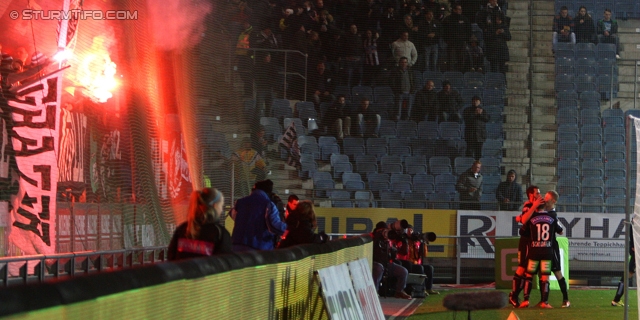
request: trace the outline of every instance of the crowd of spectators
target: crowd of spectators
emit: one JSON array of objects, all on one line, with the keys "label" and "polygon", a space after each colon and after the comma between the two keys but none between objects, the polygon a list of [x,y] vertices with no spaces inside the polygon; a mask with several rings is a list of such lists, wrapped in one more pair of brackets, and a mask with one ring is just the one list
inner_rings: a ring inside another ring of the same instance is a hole
[{"label": "crowd of spectators", "polygon": [[[317,66],[322,62],[326,73],[333,77],[331,84],[313,79],[307,92],[317,101],[330,97],[331,86],[388,85],[387,74],[380,71],[391,72],[403,57],[407,58],[407,67],[415,71],[485,71],[485,61],[489,62],[494,71],[505,73],[505,63],[509,58],[506,42],[510,40],[509,19],[502,8],[507,3],[500,3],[496,0],[451,2],[447,0],[370,0],[359,2],[347,0],[282,1],[278,0],[249,0],[235,3],[236,11],[230,24],[238,35],[237,52],[237,66],[245,86],[245,96],[251,94],[251,58],[258,64],[264,61],[265,49],[287,49],[301,51],[305,56],[293,53],[287,54],[287,72],[305,74],[305,62],[310,73],[314,73]],[[289,81],[288,98],[302,100],[304,89],[295,85],[303,81]],[[280,66],[284,65],[282,52],[271,52],[273,61]],[[272,81],[278,75],[272,74]]]},{"label": "crowd of spectators", "polygon": [[612,18],[612,13],[610,9],[604,10],[602,19],[599,19],[596,24],[585,6],[581,6],[576,14],[575,18],[570,16],[567,6],[562,6],[558,15],[554,17],[553,24],[553,47],[554,53],[558,42],[581,43],[611,43],[616,45],[616,56],[619,60],[619,54],[620,48],[618,34],[618,22]]}]

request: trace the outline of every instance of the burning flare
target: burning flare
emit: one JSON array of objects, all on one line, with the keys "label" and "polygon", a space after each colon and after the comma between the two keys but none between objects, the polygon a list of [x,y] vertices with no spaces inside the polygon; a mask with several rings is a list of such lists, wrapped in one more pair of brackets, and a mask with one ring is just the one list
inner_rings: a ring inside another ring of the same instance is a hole
[{"label": "burning flare", "polygon": [[89,52],[82,58],[77,70],[77,80],[81,86],[85,87],[85,93],[93,100],[97,102],[103,103],[113,96],[112,91],[117,87],[118,83],[115,78],[116,70],[116,64],[112,62],[108,53],[104,46],[104,38],[98,36],[93,38],[93,42]]}]

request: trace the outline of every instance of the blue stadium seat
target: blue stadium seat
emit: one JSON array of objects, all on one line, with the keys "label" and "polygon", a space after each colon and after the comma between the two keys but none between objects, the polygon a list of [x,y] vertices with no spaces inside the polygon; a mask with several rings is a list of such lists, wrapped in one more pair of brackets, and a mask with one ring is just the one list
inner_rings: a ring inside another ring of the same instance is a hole
[{"label": "blue stadium seat", "polygon": [[373,173],[377,173],[378,171],[378,167],[376,163],[374,162],[357,162],[355,171],[360,174],[366,176]]},{"label": "blue stadium seat", "polygon": [[578,101],[575,99],[557,99],[557,104],[559,109],[564,108],[568,108],[577,109],[578,107]]},{"label": "blue stadium seat", "polygon": [[400,156],[396,155],[386,155],[388,156],[384,156],[380,159],[380,163],[381,165],[390,164],[401,164],[403,160],[402,159]]},{"label": "blue stadium seat", "polygon": [[475,160],[474,158],[470,157],[456,157],[454,160],[454,172],[457,176],[463,173],[470,168]]},{"label": "blue stadium seat", "polygon": [[450,193],[444,192],[437,192],[429,195],[429,202],[433,209],[451,209],[451,205],[450,202],[452,201],[452,197]]},{"label": "blue stadium seat", "polygon": [[381,181],[385,182],[389,182],[390,181],[390,177],[389,174],[383,173],[371,173],[373,174],[369,174],[367,177],[368,182]]},{"label": "blue stadium seat", "polygon": [[308,143],[313,144],[318,144],[316,138],[313,136],[299,136],[298,139],[298,145],[301,146]]},{"label": "blue stadium seat", "polygon": [[272,104],[272,116],[278,119],[278,121],[283,121],[284,118],[292,118],[293,116],[292,107],[291,109],[290,101],[286,99],[273,99]]},{"label": "blue stadium seat", "polygon": [[365,183],[362,181],[360,181],[350,180],[343,184],[344,189],[349,190],[365,190]]},{"label": "blue stadium seat", "polygon": [[461,98],[463,99],[464,103],[471,103],[471,101],[474,96],[478,96],[481,100],[482,101],[484,101],[483,97],[484,95],[484,90],[486,89],[480,88],[466,88],[461,90]]},{"label": "blue stadium seat", "polygon": [[563,141],[558,143],[557,151],[557,155],[558,159],[578,159],[579,157],[580,151],[580,147],[578,143],[579,142],[570,141],[563,142],[565,141]]},{"label": "blue stadium seat", "polygon": [[557,92],[564,91],[574,91],[576,90],[574,82],[574,75],[569,75],[559,74],[561,75],[556,75],[555,82],[555,89]]},{"label": "blue stadium seat", "polygon": [[418,134],[420,138],[426,139],[430,139],[434,140],[438,138],[439,136],[439,127],[437,122],[433,121],[421,121],[418,125]]},{"label": "blue stadium seat", "polygon": [[557,92],[557,100],[578,100],[579,98],[577,92],[576,93],[574,89],[573,91],[563,91]]},{"label": "blue stadium seat", "polygon": [[345,208],[352,208],[353,204],[351,200],[350,199],[350,193],[349,191],[341,190],[331,190],[333,191],[328,191],[330,199],[332,200],[332,207]]},{"label": "blue stadium seat", "polygon": [[390,163],[382,164],[382,172],[385,173],[391,174],[396,173],[403,173],[403,167],[401,163],[399,162],[395,163]]},{"label": "blue stadium seat", "polygon": [[606,74],[600,74],[597,79],[597,88],[601,95],[601,99],[606,100],[617,97],[618,87],[618,81],[616,77],[612,77]]},{"label": "blue stadium seat", "polygon": [[[573,125],[578,125],[578,111],[577,107],[559,107],[556,117],[556,123],[560,125],[566,124]],[[577,101],[576,104],[577,106]]]},{"label": "blue stadium seat", "polygon": [[335,189],[335,184],[333,180],[319,180],[314,182],[315,196],[321,198],[325,198],[329,196],[329,194],[328,190],[332,190]]},{"label": "blue stadium seat", "polygon": [[597,90],[596,81],[596,77],[592,75],[583,75],[585,74],[575,77],[576,91],[579,93],[587,91],[595,91]]},{"label": "blue stadium seat", "polygon": [[502,158],[502,149],[503,145],[502,140],[491,139],[487,139],[483,144],[482,149],[482,155],[483,157],[487,157]]},{"label": "blue stadium seat", "polygon": [[497,72],[487,72],[485,75],[485,88],[488,89],[495,89],[504,90],[506,87],[506,79],[504,74]]},{"label": "blue stadium seat", "polygon": [[581,144],[580,156],[583,160],[601,160],[603,159],[602,150],[602,142],[586,142]]},{"label": "blue stadium seat", "polygon": [[626,211],[626,207],[625,198],[623,195],[622,197],[618,196],[610,196],[612,197],[607,197],[605,200],[605,208],[607,213],[625,213]]},{"label": "blue stadium seat", "polygon": [[626,158],[626,146],[624,142],[614,142],[610,143],[606,143],[605,146],[605,152],[604,156],[606,161],[623,160],[627,159]]},{"label": "blue stadium seat", "polygon": [[586,178],[582,181],[581,190],[583,198],[586,196],[602,196],[604,193],[604,181],[600,178]]},{"label": "blue stadium seat", "polygon": [[426,174],[428,170],[426,163],[426,156],[422,155],[418,155],[405,158],[405,167],[406,173],[411,175],[423,173]]},{"label": "blue stadium seat", "polygon": [[388,120],[383,120],[385,119],[381,120],[381,124],[378,135],[381,137],[396,137],[396,126],[394,121]]},{"label": "blue stadium seat", "polygon": [[464,76],[461,72],[453,71],[448,71],[443,73],[442,80],[448,80],[451,84],[452,88],[454,88],[458,90],[460,90],[464,88]]},{"label": "blue stadium seat", "polygon": [[600,213],[604,212],[603,209],[604,202],[603,197],[602,195],[588,195],[582,197],[581,204],[582,212],[589,213]]},{"label": "blue stadium seat", "polygon": [[559,58],[560,59],[556,59],[555,70],[556,75],[573,75],[575,74],[574,61],[569,59],[565,59]]},{"label": "blue stadium seat", "polygon": [[487,126],[487,139],[500,140],[504,140],[504,136],[503,125],[502,123],[491,123],[493,124]]},{"label": "blue stadium seat", "polygon": [[327,145],[332,145],[337,143],[337,139],[333,136],[320,136],[318,139],[318,143],[320,146]]},{"label": "blue stadium seat", "polygon": [[558,208],[559,208],[561,212],[578,212],[580,211],[579,207],[580,199],[579,195],[575,194],[569,194],[567,195],[563,194],[558,203]]},{"label": "blue stadium seat", "polygon": [[602,129],[600,125],[585,125],[581,127],[580,128],[580,137],[582,142],[597,142],[601,143],[602,141]]},{"label": "blue stadium seat", "polygon": [[621,160],[614,160],[610,161],[607,161],[605,165],[605,175],[608,179],[621,178],[625,178],[626,176],[626,162]]},{"label": "blue stadium seat", "polygon": [[361,175],[358,173],[348,172],[344,172],[342,175],[342,182],[345,183],[349,181],[362,181]]},{"label": "blue stadium seat", "polygon": [[330,160],[331,155],[334,154],[340,154],[340,148],[338,144],[336,143],[337,144],[328,145],[324,145],[320,147],[321,155],[321,159],[324,161]]},{"label": "blue stadium seat", "polygon": [[495,89],[489,88],[491,89],[484,89],[482,99],[483,97],[483,104],[486,105],[493,105],[504,106],[504,90],[499,89]]},{"label": "blue stadium seat", "polygon": [[639,16],[637,7],[637,3],[634,3],[634,1],[625,0],[623,1],[619,0],[615,2],[615,17],[618,19],[626,20],[630,18],[636,18]]},{"label": "blue stadium seat", "polygon": [[418,137],[417,130],[417,125],[414,121],[408,120],[401,120],[397,122],[396,127],[397,136],[403,138],[414,138]]},{"label": "blue stadium seat", "polygon": [[333,166],[337,163],[340,162],[349,162],[349,158],[347,155],[341,154],[332,154],[330,157],[330,162],[331,166]]},{"label": "blue stadium seat", "polygon": [[599,43],[597,46],[597,50],[598,60],[601,61],[601,60],[616,61],[616,45],[611,43]]},{"label": "blue stadium seat", "polygon": [[333,167],[333,179],[341,179],[343,173],[348,172],[353,172],[352,164],[349,162],[337,162]]},{"label": "blue stadium seat", "polygon": [[414,155],[424,155],[427,159],[435,155],[437,140],[427,139],[411,139],[411,147]]},{"label": "blue stadium seat", "polygon": [[559,178],[578,178],[580,175],[580,162],[576,159],[562,159],[558,161],[558,168],[557,170]]},{"label": "blue stadium seat", "polygon": [[385,208],[402,208],[402,195],[400,192],[386,191],[380,191],[380,197],[382,201],[378,201],[378,207]]},{"label": "blue stadium seat", "polygon": [[499,158],[487,157],[483,157],[479,159],[482,164],[482,171],[484,176],[494,175],[499,176],[500,176],[501,172],[500,164],[500,160]]},{"label": "blue stadium seat", "polygon": [[602,160],[584,160],[582,163],[582,167],[581,171],[583,179],[594,178],[602,179],[604,175],[604,165]]},{"label": "blue stadium seat", "polygon": [[407,174],[397,173],[393,173],[395,174],[391,174],[390,179],[390,183],[392,184],[396,182],[407,182],[411,183],[412,180],[411,175]]},{"label": "blue stadium seat", "polygon": [[[558,42],[556,46],[556,49],[559,50],[570,50],[574,51],[576,48],[576,44],[568,42]],[[560,7],[556,7],[556,11],[558,12],[560,11]],[[571,9],[570,5],[569,8]]]},{"label": "blue stadium seat", "polygon": [[626,186],[627,186],[625,178],[608,178],[605,182],[605,197],[617,197],[622,196],[623,198],[626,194]]},{"label": "blue stadium seat", "polygon": [[307,143],[305,144],[300,146],[300,150],[301,154],[308,154],[313,155],[314,160],[319,160],[321,159],[321,155],[320,150],[318,145],[313,143]]},{"label": "blue stadium seat", "polygon": [[485,84],[485,76],[483,73],[477,72],[467,72],[464,74],[465,88],[483,88]]},{"label": "blue stadium seat", "polygon": [[[605,144],[614,143],[625,143],[625,130],[624,126],[609,125],[604,127],[604,140]],[[615,124],[619,121],[621,117],[608,117],[605,119],[603,119],[603,123]]]},{"label": "blue stadium seat", "polygon": [[489,115],[490,119],[489,118],[489,122],[494,123],[503,123],[502,113],[503,111],[503,107],[501,106],[493,105],[489,105],[484,107],[485,112]]},{"label": "blue stadium seat", "polygon": [[410,193],[411,193],[412,189],[413,188],[411,183],[409,182],[404,181],[401,181],[397,182],[392,182],[391,185],[391,190],[395,192],[399,192],[404,195]]},{"label": "blue stadium seat", "polygon": [[377,157],[375,158],[380,159],[384,156],[388,154],[388,151],[386,146],[382,145],[372,145],[367,147],[367,155],[371,155]]},{"label": "blue stadium seat", "polygon": [[345,137],[343,140],[343,145],[344,153],[350,157],[355,159],[356,155],[364,155],[365,153],[364,141],[363,138],[353,137]]},{"label": "blue stadium seat", "polygon": [[579,122],[580,126],[584,127],[585,126],[600,126],[602,122],[602,120],[600,116],[600,111],[596,109],[583,109],[581,110],[580,111],[580,118]]},{"label": "blue stadium seat", "polygon": [[404,195],[404,201],[405,199],[404,207],[408,209],[426,209],[427,207],[427,203],[428,199],[425,193],[417,191],[412,191],[414,192],[406,193]]},{"label": "blue stadium seat", "polygon": [[487,176],[483,176],[483,192],[491,193],[495,193],[501,181],[501,177],[498,175],[485,175]]},{"label": "blue stadium seat", "polygon": [[436,175],[446,174],[450,174],[452,171],[451,165],[449,157],[438,156],[434,156],[429,159],[429,170],[431,174]]},{"label": "blue stadium seat", "polygon": [[575,58],[575,50],[573,49],[557,49],[555,53],[556,60],[560,59],[571,60],[573,61]]},{"label": "blue stadium seat", "polygon": [[410,146],[392,145],[390,145],[389,150],[389,154],[392,155],[397,155],[401,157],[403,159],[412,155]]},{"label": "blue stadium seat", "polygon": [[439,131],[439,135],[441,138],[446,140],[461,139],[462,135],[461,134],[462,128],[460,124],[455,122],[441,122],[438,126]]},{"label": "blue stadium seat", "polygon": [[557,191],[561,194],[565,195],[579,195],[580,193],[580,181],[578,177],[572,177],[564,178],[564,177],[558,179],[557,187]]},{"label": "blue stadium seat", "polygon": [[386,103],[393,102],[393,99],[394,95],[391,87],[387,86],[377,86],[373,88],[374,101],[377,102]]},{"label": "blue stadium seat", "polygon": [[411,138],[399,137],[397,138],[389,138],[388,143],[389,146],[404,146],[411,147]]},{"label": "blue stadium seat", "polygon": [[369,191],[356,191],[354,195],[354,199],[357,200],[356,204],[358,208],[370,208],[373,201],[373,194]]},{"label": "blue stadium seat", "polygon": [[436,193],[443,192],[447,192],[451,194],[455,194],[456,193],[455,186],[457,179],[453,174],[440,174],[435,176],[435,187]]},{"label": "blue stadium seat", "polygon": [[495,193],[483,193],[480,200],[481,204],[480,203],[481,210],[483,210],[498,211],[499,209],[498,203],[495,197]]}]

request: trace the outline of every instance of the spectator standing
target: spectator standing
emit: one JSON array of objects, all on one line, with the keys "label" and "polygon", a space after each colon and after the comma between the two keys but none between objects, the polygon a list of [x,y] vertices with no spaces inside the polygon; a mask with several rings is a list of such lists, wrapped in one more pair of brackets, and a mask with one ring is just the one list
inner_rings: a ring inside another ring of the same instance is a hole
[{"label": "spectator standing", "polygon": [[594,22],[591,16],[587,12],[586,6],[581,6],[575,19],[575,25],[576,43],[596,43],[596,31]]},{"label": "spectator standing", "polygon": [[401,57],[398,66],[391,75],[391,87],[394,93],[397,111],[396,120],[408,119],[411,111],[411,94],[414,90],[415,85],[413,71],[408,66],[408,59],[405,57]]},{"label": "spectator standing", "polygon": [[342,140],[346,136],[350,136],[351,118],[345,114],[346,99],[344,95],[340,95],[336,100],[324,113],[322,121],[323,126],[327,127],[329,134],[334,136],[338,139]]},{"label": "spectator standing", "polygon": [[472,34],[472,29],[468,18],[462,14],[462,7],[459,3],[453,5],[454,11],[443,21],[444,39],[447,45],[448,66],[448,70],[459,71],[463,71],[464,56],[465,46],[467,42]]},{"label": "spectator standing", "polygon": [[482,193],[483,177],[480,172],[481,170],[481,162],[477,160],[473,163],[472,167],[460,175],[456,184],[456,189],[459,193],[461,203],[460,204],[460,209],[465,210],[480,210],[480,200]]},{"label": "spectator standing", "polygon": [[194,191],[191,196],[188,210],[187,221],[177,227],[171,240],[168,249],[168,260],[176,260],[206,256],[210,256],[216,254],[231,253],[231,236],[224,226],[220,225],[219,221],[224,209],[224,197],[221,192],[216,189],[206,188],[201,191]]},{"label": "spectator standing", "polygon": [[566,6],[562,6],[559,15],[554,16],[553,25],[553,36],[552,40],[553,48],[554,53],[556,49],[556,44],[559,42],[569,42],[575,44],[576,42],[576,37],[574,31],[575,26],[574,21],[568,14],[568,9]]},{"label": "spectator standing", "polygon": [[365,51],[364,72],[366,76],[363,79],[363,84],[368,86],[375,84],[379,73],[380,66],[380,62],[378,54],[378,45],[379,33],[371,30],[367,30],[363,41],[364,53]]},{"label": "spectator standing", "polygon": [[358,123],[360,132],[359,133],[361,137],[368,136],[377,137],[381,123],[381,118],[379,114],[378,114],[370,108],[370,102],[368,98],[363,98],[357,111]]},{"label": "spectator standing", "polygon": [[610,9],[605,9],[603,19],[598,21],[598,29],[597,27],[598,41],[600,43],[612,43],[616,45],[616,58],[620,59],[619,53],[620,47],[618,33],[618,23],[615,19],[611,19],[612,14]]},{"label": "spectator standing", "polygon": [[505,211],[519,211],[520,205],[523,201],[523,198],[521,185],[516,182],[516,171],[512,169],[508,171],[506,181],[500,183],[496,191],[496,200],[499,201],[500,210]]},{"label": "spectator standing", "polygon": [[438,71],[438,58],[439,44],[441,37],[441,29],[440,22],[434,18],[434,11],[430,9],[425,12],[425,18],[422,23],[420,29],[421,30],[420,35],[423,39],[425,59],[425,71]]},{"label": "spectator standing", "polygon": [[391,45],[394,40],[398,35],[399,19],[395,11],[395,6],[393,3],[389,3],[386,8],[386,10],[383,14],[380,20],[381,35],[380,42],[380,48],[383,59],[384,58],[393,53],[390,50]]},{"label": "spectator standing", "polygon": [[477,38],[473,35],[472,35],[466,48],[466,57],[467,63],[465,63],[465,70],[482,72],[484,67],[484,61],[485,57],[483,49],[480,46]]},{"label": "spectator standing", "polygon": [[460,122],[461,119],[459,111],[464,104],[460,94],[457,90],[452,89],[450,82],[447,80],[442,81],[442,90],[437,94],[438,108],[438,122],[448,121],[453,122]]},{"label": "spectator standing", "polygon": [[300,244],[317,243],[323,243],[327,241],[327,235],[322,232],[316,235],[315,231],[317,228],[317,221],[312,202],[308,200],[298,202],[296,209],[291,212],[286,218],[287,228],[283,236],[283,240],[279,244],[278,248],[285,248]]},{"label": "spectator standing", "polygon": [[402,56],[406,58],[408,63],[407,66],[410,67],[416,63],[418,58],[418,54],[415,46],[409,39],[409,35],[408,31],[402,31],[399,39],[392,43],[392,48],[393,58],[398,66]]},{"label": "spectator standing", "polygon": [[[362,70],[363,66],[362,59],[364,51],[362,45],[363,42],[356,25],[352,24],[350,27],[349,32],[345,35],[342,49],[343,49],[342,59],[343,67],[347,74],[347,86],[352,87],[352,85],[361,85],[362,79]],[[356,81],[353,81],[354,77]]]},{"label": "spectator standing", "polygon": [[509,48],[506,42],[511,40],[511,34],[509,29],[509,25],[505,22],[505,15],[498,11],[494,16],[492,25],[488,29],[489,36],[486,44],[487,50],[487,57],[491,66],[491,72],[498,72],[506,74],[506,62],[510,60]]},{"label": "spectator standing", "polygon": [[233,251],[236,252],[258,250],[269,250],[274,248],[275,239],[284,233],[287,228],[286,222],[281,221],[277,206],[269,199],[273,189],[273,182],[270,180],[264,180],[256,183],[252,192],[249,196],[237,200],[230,214],[235,223],[232,235]]},{"label": "spectator standing", "polygon": [[434,83],[432,80],[428,80],[425,85],[425,87],[421,89],[416,93],[413,107],[411,113],[411,119],[417,123],[421,121],[436,121],[438,113],[437,93],[434,88]]},{"label": "spectator standing", "polygon": [[467,145],[466,154],[467,157],[472,157],[477,160],[479,160],[481,156],[482,147],[487,135],[486,124],[489,120],[489,116],[484,111],[481,105],[481,99],[477,96],[472,97],[472,105],[464,110],[463,115],[465,126],[465,132],[464,134]]}]

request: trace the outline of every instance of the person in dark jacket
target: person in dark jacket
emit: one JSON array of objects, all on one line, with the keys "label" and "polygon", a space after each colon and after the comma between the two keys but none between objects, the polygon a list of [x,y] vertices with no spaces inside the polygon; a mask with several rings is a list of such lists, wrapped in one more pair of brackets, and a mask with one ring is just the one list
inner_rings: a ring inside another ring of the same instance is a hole
[{"label": "person in dark jacket", "polygon": [[462,14],[462,8],[460,4],[453,4],[453,12],[443,21],[444,39],[447,44],[448,68],[451,71],[463,71],[464,55],[464,51],[466,43],[472,34],[472,28],[468,18]]},{"label": "person in dark jacket", "polygon": [[587,12],[586,6],[581,6],[575,18],[575,27],[576,43],[596,43],[596,31],[594,21],[591,16]]},{"label": "person in dark jacket", "polygon": [[312,201],[306,200],[299,202],[295,210],[294,210],[286,217],[287,229],[283,236],[283,240],[279,243],[279,248],[283,248],[290,247],[295,245],[313,243],[325,243],[327,240],[327,235],[322,232],[316,235],[317,223]]},{"label": "person in dark jacket", "polygon": [[555,53],[557,42],[567,42],[576,43],[576,37],[574,32],[575,26],[573,19],[568,15],[568,9],[566,6],[562,6],[560,10],[560,14],[555,17],[553,21],[553,39],[552,37],[553,50]]},{"label": "person in dark jacket", "polygon": [[[424,49],[425,67],[425,71],[438,71],[438,58],[439,44],[442,32],[440,22],[434,18],[434,11],[429,9],[425,14],[425,20],[423,20],[420,28],[421,32],[422,41]],[[423,48],[418,48],[416,49],[420,50]]]},{"label": "person in dark jacket", "polygon": [[619,54],[620,47],[618,33],[618,23],[615,19],[611,19],[612,13],[610,9],[605,9],[603,19],[599,20],[597,24],[597,33],[598,43],[611,43],[616,44],[616,58],[620,59]]},{"label": "person in dark jacket", "polygon": [[471,168],[470,168],[459,176],[456,185],[456,189],[459,193],[460,201],[460,209],[465,210],[480,210],[480,200],[482,195],[483,181],[483,177],[480,173],[482,165],[480,161],[475,161]]},{"label": "person in dark jacket", "polygon": [[350,136],[351,118],[347,116],[345,111],[346,105],[346,98],[344,95],[340,95],[336,100],[326,111],[322,120],[322,125],[327,127],[329,134],[334,136],[338,139],[342,140],[346,136]]},{"label": "person in dark jacket", "polygon": [[187,221],[177,227],[171,240],[168,249],[168,260],[176,260],[215,255],[216,254],[231,253],[231,238],[229,232],[219,222],[221,216],[223,212],[224,202],[224,197],[221,192],[216,189],[206,188],[201,191],[194,191],[191,195],[187,218]]},{"label": "person in dark jacket", "polygon": [[485,113],[481,105],[481,99],[477,96],[472,97],[472,105],[464,110],[463,115],[465,126],[465,140],[467,144],[466,155],[468,157],[472,157],[477,160],[479,160],[481,156],[482,147],[487,135],[486,124],[490,119],[489,115]]},{"label": "person in dark jacket", "polygon": [[506,62],[510,60],[509,50],[507,42],[512,39],[508,24],[505,21],[505,15],[501,12],[497,12],[492,19],[494,21],[488,28],[488,33],[486,46],[487,50],[487,59],[489,60],[491,67],[491,72],[498,72],[506,74]]},{"label": "person in dark jacket", "polygon": [[419,90],[416,94],[414,104],[412,108],[411,115],[411,119],[417,123],[427,120],[428,121],[436,121],[438,108],[437,99],[437,93],[434,87],[434,82],[431,80],[427,80],[425,87]]},{"label": "person in dark jacket", "polygon": [[257,250],[269,250],[274,248],[275,238],[283,234],[287,227],[286,223],[281,221],[279,211],[270,198],[273,188],[273,183],[271,180],[257,181],[251,195],[237,200],[230,214],[235,223],[232,235],[233,249],[234,252]]},{"label": "person in dark jacket", "polygon": [[409,67],[408,57],[400,57],[397,68],[393,70],[390,76],[390,84],[395,97],[396,112],[395,116],[396,120],[408,120],[411,110],[411,95],[415,89],[415,80],[413,72]]},{"label": "person in dark jacket", "polygon": [[519,211],[520,205],[523,201],[523,194],[521,186],[516,181],[516,170],[510,170],[507,174],[506,181],[500,183],[496,191],[496,200],[498,200],[500,204],[500,210],[505,211]]},{"label": "person in dark jacket", "polygon": [[438,122],[448,121],[455,122],[460,122],[460,110],[464,103],[459,92],[456,90],[452,89],[451,84],[447,79],[442,82],[442,90],[437,94],[438,106]]}]

